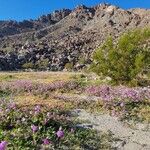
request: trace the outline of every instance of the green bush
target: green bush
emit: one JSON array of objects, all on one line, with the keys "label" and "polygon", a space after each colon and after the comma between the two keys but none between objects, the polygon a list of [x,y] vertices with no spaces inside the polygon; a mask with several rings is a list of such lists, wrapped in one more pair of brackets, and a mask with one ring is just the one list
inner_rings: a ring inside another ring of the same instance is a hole
[{"label": "green bush", "polygon": [[93,71],[99,75],[103,74],[102,75],[111,77],[114,82],[119,83],[128,83],[135,79],[138,75],[143,73],[148,67],[150,64],[150,49],[148,45],[148,41],[150,38],[150,29],[145,29],[141,30],[137,30],[131,31],[122,35],[118,40],[119,41],[114,41],[111,37],[107,39],[105,43],[99,48],[96,50],[93,56],[93,62],[91,66],[92,71]]},{"label": "green bush", "polygon": [[83,57],[82,56],[79,60],[79,64],[84,64],[82,65],[86,64],[86,59]]},{"label": "green bush", "polygon": [[47,69],[49,64],[49,60],[47,59],[41,59],[37,61],[36,64],[36,68],[42,70],[46,70]]},{"label": "green bush", "polygon": [[31,62],[27,62],[29,63],[26,63],[22,65],[23,69],[34,69],[34,64]]},{"label": "green bush", "polygon": [[67,69],[69,71],[73,70],[73,63],[66,63],[65,65],[65,69]]}]

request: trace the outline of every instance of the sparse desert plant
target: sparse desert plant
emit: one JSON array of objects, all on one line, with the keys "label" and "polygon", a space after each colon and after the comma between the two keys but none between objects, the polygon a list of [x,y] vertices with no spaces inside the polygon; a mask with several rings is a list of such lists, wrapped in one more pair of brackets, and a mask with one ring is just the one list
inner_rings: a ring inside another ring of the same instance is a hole
[{"label": "sparse desert plant", "polygon": [[23,69],[34,69],[35,67],[33,63],[31,62],[27,62],[29,63],[26,63],[22,65]]},{"label": "sparse desert plant", "polygon": [[46,70],[47,69],[49,64],[49,60],[47,59],[41,59],[37,61],[36,64],[36,69],[42,70]]},{"label": "sparse desert plant", "polygon": [[85,63],[86,65],[86,59],[83,57],[82,56],[79,60],[79,63],[84,65]]},{"label": "sparse desert plant", "polygon": [[73,63],[66,63],[65,68],[66,69],[69,71],[71,71],[73,68]]}]

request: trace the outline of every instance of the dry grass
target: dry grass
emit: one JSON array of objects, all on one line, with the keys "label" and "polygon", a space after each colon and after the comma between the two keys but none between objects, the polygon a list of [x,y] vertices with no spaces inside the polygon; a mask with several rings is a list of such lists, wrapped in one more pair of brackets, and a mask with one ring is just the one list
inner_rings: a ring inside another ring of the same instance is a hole
[{"label": "dry grass", "polygon": [[37,105],[45,106],[50,109],[58,108],[59,110],[63,110],[73,108],[73,106],[71,102],[66,102],[51,98],[50,97],[45,99],[38,96],[30,95],[32,94],[21,94],[16,96],[15,95],[14,100],[19,106],[24,107],[31,107]]},{"label": "dry grass", "polygon": [[7,81],[22,80],[32,80],[34,82],[45,83],[52,82],[60,80],[63,81],[67,81],[71,79],[73,75],[78,75],[81,73],[67,72],[1,72],[0,75],[0,81]]}]

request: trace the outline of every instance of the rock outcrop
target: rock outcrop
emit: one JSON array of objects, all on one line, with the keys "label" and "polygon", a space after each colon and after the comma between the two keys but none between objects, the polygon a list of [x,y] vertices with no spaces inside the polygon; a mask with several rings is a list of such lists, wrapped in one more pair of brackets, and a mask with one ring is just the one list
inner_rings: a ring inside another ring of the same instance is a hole
[{"label": "rock outcrop", "polygon": [[122,33],[128,30],[150,26],[150,10],[142,9],[134,9],[124,10],[118,7],[107,4],[102,4],[92,7],[87,7],[83,5],[77,7],[73,10],[65,9],[58,11],[56,11],[50,14],[41,16],[36,20],[26,20],[22,22],[10,21],[0,21],[0,70],[16,70],[26,68],[36,68],[52,70],[54,71],[66,69],[81,69],[91,63],[91,55],[96,48],[111,34],[115,39]]}]

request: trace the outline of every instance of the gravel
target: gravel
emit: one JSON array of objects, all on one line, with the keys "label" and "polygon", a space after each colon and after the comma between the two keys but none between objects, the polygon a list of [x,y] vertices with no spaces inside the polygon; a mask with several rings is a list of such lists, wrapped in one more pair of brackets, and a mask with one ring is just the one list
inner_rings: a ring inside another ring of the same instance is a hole
[{"label": "gravel", "polygon": [[[92,114],[87,112],[87,111],[81,109],[77,109],[72,111],[73,116],[77,116],[77,120],[78,119],[89,122],[88,123],[88,127],[89,126],[93,127],[91,128],[96,130],[105,132],[110,131],[112,132],[115,138],[119,139],[119,141],[114,141],[113,146],[115,149],[120,150],[150,150],[150,131],[144,131],[139,128],[135,129],[132,129],[128,126],[127,126],[116,117],[113,117],[107,114]],[[84,124],[82,125],[81,123],[80,126],[84,127],[86,127],[84,122]],[[142,124],[139,125],[142,126]],[[143,126],[145,126],[144,123]],[[90,125],[89,123],[90,121]]]}]

